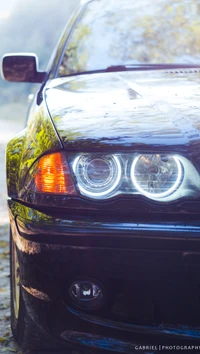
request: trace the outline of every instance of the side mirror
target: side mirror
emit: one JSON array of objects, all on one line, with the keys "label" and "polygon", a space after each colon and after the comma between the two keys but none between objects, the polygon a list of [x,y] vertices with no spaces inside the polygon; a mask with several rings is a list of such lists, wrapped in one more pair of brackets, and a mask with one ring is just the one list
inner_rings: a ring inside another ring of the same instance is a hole
[{"label": "side mirror", "polygon": [[14,54],[11,53],[4,55],[2,61],[2,75],[5,80],[15,82],[24,82],[41,83],[44,81],[46,74],[45,72],[39,72],[38,69],[38,58],[35,54],[29,53],[18,53]]}]

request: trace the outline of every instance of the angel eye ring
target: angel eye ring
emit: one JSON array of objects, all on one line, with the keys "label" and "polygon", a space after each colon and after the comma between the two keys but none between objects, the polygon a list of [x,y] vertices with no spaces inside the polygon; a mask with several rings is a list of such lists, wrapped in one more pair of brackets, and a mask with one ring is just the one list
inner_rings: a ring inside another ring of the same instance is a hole
[{"label": "angel eye ring", "polygon": [[176,156],[157,154],[144,154],[136,157],[133,162],[131,168],[131,178],[134,185],[139,192],[144,195],[150,198],[160,199],[168,196],[176,191],[180,185],[182,180],[183,174],[183,169],[180,161]]},{"label": "angel eye ring", "polygon": [[101,198],[110,196],[112,193],[118,186],[121,180],[122,170],[120,161],[118,157],[114,155],[105,155],[87,154],[79,155],[74,161],[72,167],[76,177],[78,184],[78,186],[82,194],[89,197],[96,198],[100,199]]}]

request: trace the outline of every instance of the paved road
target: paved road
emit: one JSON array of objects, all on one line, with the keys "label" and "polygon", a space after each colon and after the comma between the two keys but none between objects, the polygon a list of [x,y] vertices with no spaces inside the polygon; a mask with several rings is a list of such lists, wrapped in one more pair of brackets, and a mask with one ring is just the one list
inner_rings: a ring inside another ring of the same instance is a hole
[{"label": "paved road", "polygon": [[20,353],[17,348],[15,344],[11,335],[10,326],[10,310],[9,279],[9,253],[8,236],[9,224],[6,203],[6,194],[5,171],[5,150],[6,142],[15,134],[20,131],[23,127],[23,123],[19,122],[7,121],[1,121],[0,142],[0,353],[11,354],[11,352]]}]

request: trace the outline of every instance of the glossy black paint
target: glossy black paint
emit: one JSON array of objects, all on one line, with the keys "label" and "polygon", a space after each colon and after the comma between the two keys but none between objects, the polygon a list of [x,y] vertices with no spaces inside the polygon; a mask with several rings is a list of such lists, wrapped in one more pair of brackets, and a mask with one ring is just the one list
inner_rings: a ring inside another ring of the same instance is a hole
[{"label": "glossy black paint", "polygon": [[39,72],[37,63],[38,59],[35,54],[29,54],[25,55],[24,53],[18,53],[14,54],[8,54],[3,57],[2,62],[2,70],[4,78],[8,81],[17,82],[26,82],[41,83],[44,81],[46,74],[45,72]]},{"label": "glossy black paint", "polygon": [[[24,290],[24,298],[30,315],[36,323],[53,335],[68,340],[68,343],[79,345],[85,336],[93,341],[85,345],[89,348],[97,348],[108,336],[110,344],[117,353],[122,345],[125,354],[132,351],[134,345],[145,344],[169,343],[180,344],[199,343],[199,326],[200,306],[198,298],[200,261],[199,228],[198,224],[191,226],[177,225],[173,227],[166,224],[135,225],[130,223],[105,222],[104,218],[99,224],[88,215],[88,219],[69,220],[55,217],[47,213],[42,213],[10,200],[9,207],[11,214],[11,222],[13,237],[17,246],[21,272],[21,284]],[[84,277],[97,280],[104,285],[108,295],[108,300],[105,307],[99,311],[92,314],[73,308],[67,295],[67,289],[71,282]],[[71,332],[71,322],[78,331]],[[180,298],[184,292],[184,301],[180,302]],[[14,220],[13,215],[17,216]]]},{"label": "glossy black paint", "polygon": [[36,97],[30,109],[27,124],[24,130],[17,135],[8,143],[6,152],[7,156],[7,180],[8,196],[14,198],[18,197],[21,189],[23,189],[24,183],[24,179],[28,170],[37,158],[48,151],[51,152],[62,148],[62,144],[52,123],[47,108],[43,102],[39,107],[36,103]]},{"label": "glossy black paint", "polygon": [[[200,231],[198,206],[200,201],[187,199],[161,206],[159,202],[152,202],[143,197],[135,199],[124,197],[101,203],[89,201],[83,197],[57,199],[57,209],[55,210],[56,198],[46,197],[46,206],[39,203],[32,207],[34,201],[23,192],[24,180],[28,170],[37,159],[43,154],[64,149],[86,151],[105,149],[111,150],[150,151],[180,152],[194,161],[199,169],[197,149],[199,143],[197,114],[198,110],[194,108],[187,119],[188,131],[182,124],[180,113],[172,117],[169,105],[159,103],[154,106],[149,100],[145,101],[140,91],[123,86],[120,72],[120,80],[112,74],[77,77],[76,79],[58,80],[49,84],[57,87],[46,89],[45,96],[50,112],[46,109],[45,101],[38,107],[34,101],[30,110],[27,126],[23,131],[9,142],[7,149],[7,173],[10,216],[13,238],[17,246],[21,273],[21,282],[23,289],[25,302],[30,315],[37,324],[49,333],[70,345],[77,347],[85,346],[88,350],[99,349],[130,353],[136,344],[177,343],[199,343],[199,329],[200,307],[199,299],[200,250],[199,239]],[[95,314],[88,314],[73,308],[67,295],[67,289],[71,282],[80,277],[88,277],[102,282],[109,296],[105,308]],[[104,84],[112,89],[114,79],[116,106],[108,94],[104,95]],[[148,74],[164,80],[171,75],[176,75],[176,88],[178,84],[177,75],[162,73]],[[159,129],[153,125],[155,114],[163,119]],[[99,130],[100,116],[104,116],[106,126]],[[170,110],[166,116],[157,108],[162,106]],[[99,107],[95,118],[93,113],[93,100]],[[95,98],[94,90],[99,90],[98,97],[102,96],[101,100]],[[140,118],[136,120],[132,104]],[[180,304],[180,298],[184,292],[185,301]],[[149,121],[148,134],[146,129],[145,119]],[[196,84],[192,81],[192,87],[196,94]],[[154,97],[155,83],[151,88]],[[71,322],[76,330],[71,332]],[[177,98],[175,89],[172,99]],[[110,338],[109,344],[105,341],[105,337]],[[137,127],[136,131],[131,128],[132,124]],[[74,134],[78,127],[80,134]],[[79,93],[79,101],[74,97]],[[140,212],[135,212],[140,204]],[[168,80],[169,85],[173,86],[172,81]],[[106,210],[110,210],[110,215],[106,214]],[[84,122],[81,127],[80,120]],[[70,106],[66,105],[69,100]]]},{"label": "glossy black paint", "polygon": [[[142,195],[132,196],[121,195],[104,201],[91,200],[78,194],[76,197],[46,195],[30,193],[24,187],[25,179],[30,168],[42,155],[60,151],[81,153],[86,152],[120,153],[124,152],[180,154],[191,161],[200,173],[200,140],[199,69],[185,68],[172,70],[126,71],[122,70],[71,76],[67,78],[54,79],[58,70],[60,59],[66,47],[68,36],[85,7],[81,7],[72,18],[53,56],[47,71],[49,80],[44,82],[30,109],[26,127],[7,144],[7,170],[8,204],[13,239],[17,247],[24,301],[29,315],[40,328],[77,353],[112,352],[133,353],[136,345],[153,345],[148,351],[139,351],[146,353],[155,353],[153,346],[159,344],[200,344],[200,228],[199,219],[200,195],[183,197],[176,201],[164,203],[152,201]],[[82,278],[98,280],[106,290],[106,305],[95,313],[81,311],[73,306],[68,295],[68,289],[73,280]]]},{"label": "glossy black paint", "polygon": [[[7,174],[10,218],[13,238],[17,247],[21,274],[21,283],[27,310],[34,321],[48,333],[71,347],[86,348],[87,352],[94,350],[130,353],[135,345],[165,343],[200,343],[199,326],[200,311],[199,294],[200,275],[199,214],[199,201],[187,198],[161,206],[159,202],[152,202],[141,196],[134,198],[121,196],[105,202],[90,201],[82,197],[70,198],[46,196],[38,199],[24,192],[24,181],[29,168],[41,155],[55,151],[96,151],[119,151],[123,150],[138,151],[166,151],[183,154],[194,162],[199,170],[199,154],[198,108],[193,107],[187,118],[180,118],[180,110],[173,116],[169,104],[157,103],[144,99],[140,90],[134,90],[125,84],[120,74],[120,80],[115,74],[95,75],[50,81],[44,93],[45,99],[39,106],[33,101],[26,128],[9,142],[7,149]],[[67,292],[69,284],[80,277],[95,279],[102,283],[108,293],[108,299],[104,308],[92,314],[75,309],[70,302]],[[157,81],[163,85],[166,79],[171,88],[170,97],[174,101],[181,86],[176,74],[156,73],[151,72],[148,77],[153,86],[147,86],[153,97],[158,90]],[[189,92],[196,94],[197,85],[193,80]],[[163,119],[159,127],[154,125],[154,117]],[[100,131],[100,116],[105,117],[105,124]],[[161,106],[169,110],[167,115],[157,109]],[[110,97],[113,89],[117,105]],[[190,75],[197,75],[192,73],[183,77],[184,84]],[[106,86],[111,93],[105,96],[104,91]],[[179,99],[180,108],[183,101],[182,95]],[[179,301],[184,292],[184,302]],[[94,93],[96,89],[98,93],[98,101]],[[49,112],[44,102],[48,102]],[[80,135],[74,134],[78,128]],[[170,80],[171,75],[175,77],[174,81]],[[136,73],[140,80],[142,74]],[[145,122],[149,122],[147,130]],[[104,337],[110,338],[108,343]],[[142,118],[136,120],[136,115]]]},{"label": "glossy black paint", "polygon": [[200,136],[198,119],[199,115],[199,105],[198,101],[199,79],[200,74],[191,68],[190,72],[181,69],[170,73],[163,70],[143,72],[124,72],[87,75],[57,79],[48,86],[45,93],[46,101],[57,129],[63,141],[65,148],[86,151],[93,151],[101,149],[119,151],[158,151],[171,152],[175,153],[179,152],[188,153],[196,151]]}]

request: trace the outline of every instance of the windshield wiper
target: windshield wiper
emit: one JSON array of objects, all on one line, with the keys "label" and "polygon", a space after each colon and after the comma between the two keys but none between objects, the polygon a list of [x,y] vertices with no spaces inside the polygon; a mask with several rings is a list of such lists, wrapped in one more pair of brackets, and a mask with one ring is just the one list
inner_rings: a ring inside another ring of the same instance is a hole
[{"label": "windshield wiper", "polygon": [[172,69],[170,70],[176,69],[174,70],[187,69],[200,69],[200,64],[129,64],[125,65],[111,65],[104,69],[100,69],[85,71],[78,72],[72,73],[67,75],[67,77],[74,76],[91,74],[95,74],[109,72],[114,72],[131,71],[160,70],[167,70]]},{"label": "windshield wiper", "polygon": [[106,72],[128,71],[132,71],[159,70],[178,69],[188,69],[195,68],[200,69],[200,64],[128,64],[126,65],[114,65],[110,66],[105,69]]}]

